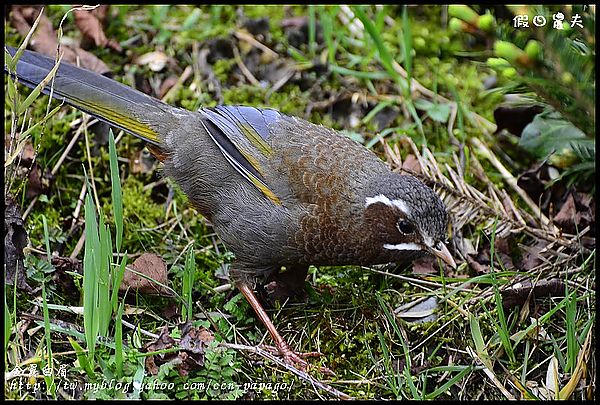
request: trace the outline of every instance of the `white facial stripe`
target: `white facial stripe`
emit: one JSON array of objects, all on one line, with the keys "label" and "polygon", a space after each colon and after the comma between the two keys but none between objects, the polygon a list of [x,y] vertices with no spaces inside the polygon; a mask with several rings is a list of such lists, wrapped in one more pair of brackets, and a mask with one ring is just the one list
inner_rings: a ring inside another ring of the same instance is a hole
[{"label": "white facial stripe", "polygon": [[404,201],[397,199],[395,199],[391,201],[393,206],[395,206],[402,212],[407,216],[410,214],[410,211]]},{"label": "white facial stripe", "polygon": [[391,200],[383,194],[380,194],[373,197],[367,197],[365,200],[365,208],[373,204],[378,203],[382,203],[387,205],[391,207],[395,207],[402,211],[407,217],[410,213],[410,209],[409,211],[407,204],[403,200],[397,199]]},{"label": "white facial stripe", "polygon": [[379,195],[372,197],[367,197],[366,199],[365,208],[371,205],[379,202],[385,204],[389,206],[393,206],[390,200],[384,195],[383,194],[379,194]]},{"label": "white facial stripe", "polygon": [[413,243],[402,243],[398,244],[394,244],[396,245],[389,244],[385,244],[382,246],[386,249],[391,250],[422,250],[422,248],[420,245]]}]

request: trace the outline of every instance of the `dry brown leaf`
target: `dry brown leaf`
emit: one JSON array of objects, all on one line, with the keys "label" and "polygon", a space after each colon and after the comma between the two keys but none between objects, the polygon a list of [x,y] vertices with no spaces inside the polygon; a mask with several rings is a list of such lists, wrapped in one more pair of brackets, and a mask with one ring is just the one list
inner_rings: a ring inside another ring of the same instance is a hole
[{"label": "dry brown leaf", "polygon": [[[204,364],[204,354],[208,345],[214,340],[214,335],[208,330],[202,327],[196,328],[192,326],[191,321],[179,326],[182,336],[179,344],[182,350],[175,352],[167,353],[160,355],[147,356],[145,365],[148,372],[154,375],[158,374],[158,367],[166,363],[171,363],[175,365],[180,375],[185,377],[191,371],[202,368]],[[152,352],[171,348],[176,346],[177,342],[169,334],[169,328],[166,326],[161,329],[159,337],[153,342],[148,343],[145,347],[146,352]]]},{"label": "dry brown leaf", "polygon": [[92,41],[96,46],[103,47],[109,47],[117,52],[121,53],[122,49],[118,42],[107,38],[103,29],[103,23],[106,17],[109,5],[103,5],[91,10],[76,10],[73,12],[76,24],[83,35],[85,39]]},{"label": "dry brown leaf", "polygon": [[589,225],[595,223],[595,216],[594,207],[592,203],[592,199],[588,194],[582,193],[570,192],[560,210],[553,219],[555,223],[561,227],[566,232],[574,234],[582,230]]},{"label": "dry brown leaf", "polygon": [[[175,346],[176,342],[169,334],[169,330],[168,326],[164,326],[161,330],[159,337],[154,341],[148,343],[144,346],[145,352],[154,352],[169,349]],[[145,362],[146,370],[152,375],[157,375],[159,370],[158,369],[157,360],[161,365],[166,362],[165,358],[169,357],[173,357],[173,353],[169,353],[162,355],[146,356]]]},{"label": "dry brown leaf", "polygon": [[157,283],[159,283],[166,286],[168,282],[167,277],[167,268],[165,263],[158,255],[150,253],[144,253],[138,258],[134,262],[131,267],[136,273],[127,269],[126,270],[120,287],[120,291],[125,291],[129,288],[136,290],[141,293],[156,295],[172,295],[169,291]]},{"label": "dry brown leaf", "polygon": [[[36,51],[50,57],[56,57],[56,53],[58,46],[57,35],[49,19],[44,14],[40,19],[37,29],[30,42],[30,46]],[[100,74],[111,72],[107,65],[94,55],[80,48],[65,45],[61,45],[60,50],[64,54],[63,61],[77,65]],[[41,10],[41,7],[35,6],[12,5],[11,9],[10,18],[13,25],[21,35],[25,36],[30,30],[33,23]]]},{"label": "dry brown leaf", "polygon": [[404,160],[402,164],[402,171],[405,172],[412,174],[422,174],[421,167],[418,160],[415,156],[414,154],[408,154]]},{"label": "dry brown leaf", "polygon": [[24,224],[20,208],[13,197],[9,194],[5,194],[5,223],[4,254],[5,282],[9,285],[14,285],[16,279],[18,288],[27,292],[34,291],[26,282],[26,275],[23,263],[24,255],[23,250],[27,245],[28,236]]}]

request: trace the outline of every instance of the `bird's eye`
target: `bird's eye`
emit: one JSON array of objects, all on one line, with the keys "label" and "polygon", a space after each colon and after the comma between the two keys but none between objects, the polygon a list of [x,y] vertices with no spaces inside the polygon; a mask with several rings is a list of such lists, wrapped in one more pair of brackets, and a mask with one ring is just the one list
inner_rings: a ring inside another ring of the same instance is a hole
[{"label": "bird's eye", "polygon": [[403,234],[407,235],[412,233],[414,232],[414,228],[412,224],[406,220],[402,220],[398,221],[397,226],[398,230]]}]

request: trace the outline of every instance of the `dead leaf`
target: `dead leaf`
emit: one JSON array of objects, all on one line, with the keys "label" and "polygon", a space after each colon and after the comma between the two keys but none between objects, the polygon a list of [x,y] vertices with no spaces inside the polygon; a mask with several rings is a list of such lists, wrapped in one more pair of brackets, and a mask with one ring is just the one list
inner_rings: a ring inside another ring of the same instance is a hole
[{"label": "dead leaf", "polygon": [[12,286],[17,278],[17,288],[31,293],[33,290],[26,280],[26,274],[23,263],[24,255],[23,250],[27,245],[28,236],[25,229],[20,208],[11,194],[5,194],[5,239],[4,252],[5,283]]},{"label": "dead leaf", "polygon": [[429,297],[424,300],[421,300],[415,303],[409,303],[395,309],[394,313],[397,317],[401,318],[410,323],[420,323],[436,321],[437,317],[435,313],[438,308],[438,303],[436,297]]},{"label": "dead leaf", "polygon": [[404,160],[402,164],[401,172],[405,172],[411,174],[421,174],[422,172],[421,166],[419,163],[418,159],[412,154],[408,154]]},{"label": "dead leaf", "polygon": [[[158,368],[162,365],[168,363],[174,364],[181,376],[186,376],[191,371],[202,368],[204,364],[204,354],[208,346],[214,339],[214,335],[210,331],[203,327],[197,328],[193,327],[190,321],[179,326],[182,336],[179,344],[182,350],[156,355],[148,356],[145,363],[147,371],[155,376],[158,372]],[[169,334],[169,328],[166,326],[161,329],[159,337],[153,342],[148,343],[144,348],[147,352],[159,351],[172,348],[176,346],[176,341]]]},{"label": "dead leaf", "polygon": [[548,209],[551,203],[555,205],[562,199],[566,191],[565,181],[553,181],[559,174],[557,169],[553,166],[548,165],[545,161],[533,166],[518,177],[517,184],[520,187],[535,201],[539,203],[540,207],[544,212],[548,212]]},{"label": "dead leaf", "polygon": [[531,270],[540,265],[543,261],[540,254],[543,249],[548,245],[544,240],[540,240],[533,246],[524,246],[523,249],[525,251],[522,255],[521,259],[517,266],[520,270],[527,271]]},{"label": "dead leaf", "polygon": [[[29,166],[33,161],[36,155],[36,152],[34,147],[30,140],[26,140],[19,152],[19,159],[15,159],[15,161],[18,161],[21,166]],[[17,152],[13,149],[20,146],[16,145],[12,145],[13,141],[9,133],[5,133],[5,155],[9,154],[11,147],[13,148],[12,154],[13,153]],[[19,144],[18,143],[15,139],[15,144]]]},{"label": "dead leaf", "polygon": [[106,17],[109,5],[102,5],[92,10],[76,10],[73,12],[76,24],[86,40],[91,41],[97,46],[102,47],[108,47],[119,53],[122,53],[122,48],[119,43],[114,40],[106,38],[103,28],[103,23]]},{"label": "dead leaf", "polygon": [[[50,57],[56,57],[56,51],[58,47],[57,35],[49,19],[44,14],[40,19],[37,30],[30,41],[30,46],[36,51]],[[100,74],[111,72],[107,65],[94,55],[80,48],[62,44],[59,48],[64,55],[62,60],[82,67]],[[31,28],[31,26],[41,11],[41,7],[35,6],[12,5],[11,8],[10,18],[13,25],[21,35],[26,36]]]},{"label": "dead leaf", "polygon": [[562,205],[560,210],[552,220],[566,232],[574,234],[579,230],[580,231],[589,225],[595,225],[595,208],[590,195],[589,194],[574,192],[570,192]]},{"label": "dead leaf", "polygon": [[[169,349],[175,346],[176,342],[169,334],[169,330],[168,326],[164,326],[161,330],[158,338],[154,341],[148,343],[144,346],[145,352],[154,352]],[[164,354],[159,354],[146,357],[145,362],[146,370],[153,375],[158,375],[158,366],[166,363],[166,358],[174,357],[174,353],[166,353]]]},{"label": "dead leaf", "polygon": [[139,173],[146,174],[153,172],[157,164],[156,160],[150,152],[146,149],[142,149],[142,150],[135,152],[134,156],[130,160],[130,166],[132,173],[137,174]]},{"label": "dead leaf", "polygon": [[137,274],[127,268],[126,270],[119,290],[123,292],[130,288],[136,290],[141,293],[155,295],[171,296],[171,293],[156,282],[166,286],[168,282],[167,275],[167,268],[162,258],[155,254],[151,253],[143,253],[131,266],[131,268],[142,275]]},{"label": "dead leaf", "polygon": [[68,273],[73,273],[82,274],[82,265],[81,261],[75,258],[63,257],[60,256],[56,257],[52,257],[51,262],[55,269],[55,270],[52,274],[52,281],[54,286],[56,286],[61,293],[67,295],[76,301],[80,295],[80,291],[75,284],[73,275]]},{"label": "dead leaf", "polygon": [[31,199],[39,195],[47,193],[50,187],[50,184],[54,177],[48,169],[44,174],[40,166],[36,161],[33,165],[29,171],[28,169],[28,180],[26,194],[26,198]]},{"label": "dead leaf", "polygon": [[471,269],[473,269],[476,273],[476,274],[480,275],[489,273],[489,267],[488,265],[484,265],[480,263],[475,259],[476,255],[468,254],[467,256],[466,254],[466,259],[467,263]]}]

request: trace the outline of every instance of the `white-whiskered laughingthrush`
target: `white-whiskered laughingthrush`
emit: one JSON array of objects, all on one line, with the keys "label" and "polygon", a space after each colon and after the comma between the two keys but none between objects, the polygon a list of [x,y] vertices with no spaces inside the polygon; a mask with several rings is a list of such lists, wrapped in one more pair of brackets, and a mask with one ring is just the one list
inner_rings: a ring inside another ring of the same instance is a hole
[{"label": "white-whiskered laughingthrush", "polygon": [[[302,291],[309,265],[370,265],[394,262],[406,262],[431,253],[454,267],[454,262],[445,244],[449,217],[444,204],[434,192],[413,176],[395,174],[373,153],[358,143],[333,130],[273,110],[241,106],[220,106],[190,111],[172,106],[109,78],[62,62],[52,83],[52,96],[146,141],[164,164],[164,173],[178,184],[192,203],[211,223],[222,241],[236,256],[230,270],[230,276],[268,330],[285,361],[306,368],[304,356],[293,351],[279,334],[253,292],[255,285],[271,281],[290,291]],[[20,82],[32,87],[38,85],[53,68],[55,60],[34,52],[25,51],[18,61],[14,74]],[[12,56],[15,48],[5,47]],[[43,91],[50,94],[50,84]]]}]

